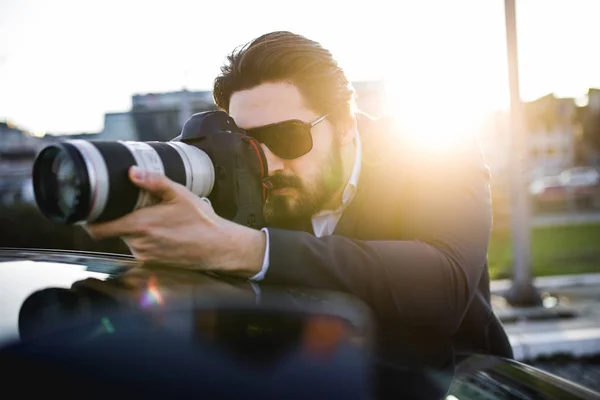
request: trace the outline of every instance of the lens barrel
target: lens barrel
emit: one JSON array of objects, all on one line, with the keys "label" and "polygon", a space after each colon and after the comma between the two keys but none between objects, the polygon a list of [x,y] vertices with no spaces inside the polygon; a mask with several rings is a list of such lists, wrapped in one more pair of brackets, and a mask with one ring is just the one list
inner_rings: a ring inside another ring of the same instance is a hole
[{"label": "lens barrel", "polygon": [[206,153],[197,147],[180,142],[151,142],[70,140],[61,142],[44,148],[36,158],[33,168],[33,184],[36,202],[40,210],[45,216],[53,221],[70,225],[86,222],[100,222],[112,220],[128,214],[132,211],[152,204],[156,201],[148,192],[141,190],[130,181],[128,171],[130,167],[136,165],[146,170],[165,175],[172,180],[183,185],[199,196],[208,196],[213,189],[215,173],[212,161]]}]

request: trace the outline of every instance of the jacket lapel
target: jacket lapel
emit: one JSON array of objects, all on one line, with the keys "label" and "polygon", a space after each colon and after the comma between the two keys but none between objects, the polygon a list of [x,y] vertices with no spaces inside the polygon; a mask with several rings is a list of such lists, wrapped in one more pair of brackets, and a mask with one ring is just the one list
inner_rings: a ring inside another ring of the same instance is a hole
[{"label": "jacket lapel", "polygon": [[384,119],[375,120],[364,114],[358,114],[358,125],[362,148],[362,159],[361,172],[355,197],[351,203],[342,215],[333,234],[349,237],[367,239],[374,239],[382,235],[392,235],[396,232],[395,213],[398,209],[398,190],[402,190],[400,165],[401,161],[400,144],[398,138],[392,138],[391,121]]},{"label": "jacket lapel", "polygon": [[[357,117],[359,134],[361,139],[362,154],[361,156],[362,160],[360,177],[358,182],[356,195],[350,204],[343,213],[339,221],[334,230],[333,234],[348,237],[354,237],[358,235],[357,223],[366,221],[361,221],[361,210],[364,210],[364,204],[369,196],[371,178],[374,173],[371,161],[373,154],[373,139],[377,134],[377,122],[365,114],[359,113]],[[363,229],[367,227],[362,226]]]},{"label": "jacket lapel", "polygon": [[354,237],[357,232],[356,226],[360,219],[360,210],[363,210],[363,205],[366,201],[369,193],[368,187],[369,177],[371,173],[370,168],[366,167],[363,161],[361,168],[361,173],[357,187],[357,192],[352,201],[343,213],[339,221],[334,230],[333,234],[348,237]]}]

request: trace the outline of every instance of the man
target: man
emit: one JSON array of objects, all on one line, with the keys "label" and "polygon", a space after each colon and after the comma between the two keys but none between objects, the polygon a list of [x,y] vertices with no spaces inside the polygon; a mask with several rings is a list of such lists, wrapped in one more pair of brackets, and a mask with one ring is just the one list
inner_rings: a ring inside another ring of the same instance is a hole
[{"label": "man", "polygon": [[260,231],[238,225],[216,215],[209,204],[166,178],[131,169],[132,182],[160,197],[160,204],[134,212],[118,220],[89,226],[90,235],[97,238],[121,236],[138,259],[181,263],[195,269],[218,271],[266,283],[341,291],[356,295],[370,305],[380,325],[381,364],[448,368],[462,353],[475,352],[512,356],[506,335],[491,309],[486,255],[491,227],[489,175],[475,139],[457,143],[451,153],[421,151],[385,121],[375,121],[355,110],[353,88],[329,51],[315,42],[288,32],[274,32],[260,37],[230,55],[214,85],[215,104],[229,113],[239,126],[261,141],[273,185],[263,210],[269,227]]}]

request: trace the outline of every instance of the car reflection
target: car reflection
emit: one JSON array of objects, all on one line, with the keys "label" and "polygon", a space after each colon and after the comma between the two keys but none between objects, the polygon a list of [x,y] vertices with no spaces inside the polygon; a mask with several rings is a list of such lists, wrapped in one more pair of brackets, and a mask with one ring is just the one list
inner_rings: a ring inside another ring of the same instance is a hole
[{"label": "car reflection", "polygon": [[[155,264],[141,264],[130,257],[62,251],[21,250],[0,250],[0,273],[5,290],[1,291],[4,327],[14,323],[12,340],[0,349],[0,366],[5,390],[18,389],[22,396],[34,395],[41,386],[47,395],[94,398],[141,396],[151,398],[180,397],[287,399],[354,398],[358,399],[385,398],[377,389],[378,367],[376,323],[368,307],[355,297],[344,294],[285,287],[258,287],[246,281]],[[492,356],[472,355],[452,370],[443,371],[408,365],[397,373],[391,383],[402,399],[417,398],[480,399],[599,398],[597,393],[524,364]],[[19,383],[34,376],[37,385],[23,385]],[[412,343],[400,343],[409,349]]]}]

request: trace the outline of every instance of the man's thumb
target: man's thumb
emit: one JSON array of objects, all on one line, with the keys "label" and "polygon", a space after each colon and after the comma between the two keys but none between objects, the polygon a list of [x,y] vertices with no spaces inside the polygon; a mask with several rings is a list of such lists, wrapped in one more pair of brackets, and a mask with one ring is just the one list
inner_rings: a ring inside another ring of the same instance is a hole
[{"label": "man's thumb", "polygon": [[167,201],[174,200],[177,196],[177,192],[174,183],[165,176],[161,174],[156,173],[145,170],[137,166],[132,166],[129,171],[130,178],[134,184],[143,189],[146,190],[162,200]]}]

